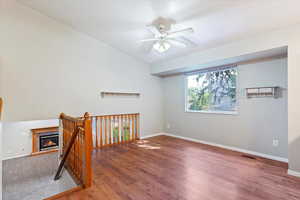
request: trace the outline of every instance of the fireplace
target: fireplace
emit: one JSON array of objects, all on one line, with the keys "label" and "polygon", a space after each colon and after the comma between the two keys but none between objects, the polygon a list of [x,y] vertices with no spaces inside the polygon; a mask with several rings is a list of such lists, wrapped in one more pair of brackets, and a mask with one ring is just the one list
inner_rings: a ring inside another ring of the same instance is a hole
[{"label": "fireplace", "polygon": [[58,147],[59,143],[59,134],[57,132],[54,132],[50,133],[45,133],[40,135],[39,138],[39,151],[43,151],[52,149],[56,149]]},{"label": "fireplace", "polygon": [[47,127],[43,128],[31,129],[32,133],[32,155],[39,155],[41,154],[54,152],[58,151],[59,147],[59,128],[57,127]]}]

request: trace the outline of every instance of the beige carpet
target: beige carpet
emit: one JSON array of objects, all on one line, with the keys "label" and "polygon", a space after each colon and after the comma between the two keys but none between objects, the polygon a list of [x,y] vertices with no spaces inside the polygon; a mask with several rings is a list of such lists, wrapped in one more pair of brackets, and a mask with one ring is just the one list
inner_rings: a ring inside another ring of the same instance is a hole
[{"label": "beige carpet", "polygon": [[57,153],[46,154],[37,156],[33,156],[11,159],[3,161],[3,200],[40,200],[54,195],[77,186],[66,170],[63,173],[62,177],[58,181],[54,181],[53,179],[59,163]]}]

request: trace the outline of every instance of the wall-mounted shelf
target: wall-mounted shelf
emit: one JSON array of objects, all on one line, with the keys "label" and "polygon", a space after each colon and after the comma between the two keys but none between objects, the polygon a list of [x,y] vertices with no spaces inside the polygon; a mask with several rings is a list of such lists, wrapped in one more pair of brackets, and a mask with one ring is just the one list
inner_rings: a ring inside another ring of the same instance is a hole
[{"label": "wall-mounted shelf", "polygon": [[129,96],[138,97],[140,96],[140,93],[136,93],[124,92],[101,92],[101,97],[104,98],[106,96],[124,96],[131,97]]},{"label": "wall-mounted shelf", "polygon": [[247,98],[254,98],[265,97],[269,97],[278,98],[279,96],[279,91],[280,87],[276,86],[274,87],[260,87],[246,88],[246,92]]}]

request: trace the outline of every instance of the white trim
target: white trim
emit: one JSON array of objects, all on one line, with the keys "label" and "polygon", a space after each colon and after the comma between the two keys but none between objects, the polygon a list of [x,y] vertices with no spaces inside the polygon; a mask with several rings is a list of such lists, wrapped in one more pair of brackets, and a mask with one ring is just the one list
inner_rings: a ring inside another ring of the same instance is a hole
[{"label": "white trim", "polygon": [[223,65],[219,66],[203,68],[203,69],[194,70],[189,72],[185,72],[184,75],[188,76],[200,74],[211,72],[215,72],[224,71],[231,69],[237,68],[238,66],[239,65],[235,63],[233,64]]},{"label": "white trim", "polygon": [[201,140],[191,138],[175,135],[173,134],[165,133],[165,135],[178,138],[181,139],[195,142],[209,145],[218,147],[235,151],[249,154],[257,156],[274,160],[288,163],[288,159],[286,158],[275,156],[270,155],[257,152],[248,150],[242,149],[236,147],[228,146],[220,144],[209,142]]},{"label": "white trim", "polygon": [[143,136],[141,136],[141,139],[145,139],[157,136],[166,135],[168,134],[165,133],[157,133],[155,134]]},{"label": "white trim", "polygon": [[213,111],[207,110],[209,111],[201,110],[198,111],[194,110],[187,110],[184,112],[189,113],[199,113],[212,114],[216,114],[231,115],[238,115],[238,112],[236,111]]},{"label": "white trim", "polygon": [[20,155],[10,156],[2,158],[2,161],[16,158],[26,157],[32,155],[30,154],[22,154]]},{"label": "white trim", "polygon": [[290,169],[289,168],[287,173],[292,176],[299,177],[300,177],[300,172],[295,171]]}]

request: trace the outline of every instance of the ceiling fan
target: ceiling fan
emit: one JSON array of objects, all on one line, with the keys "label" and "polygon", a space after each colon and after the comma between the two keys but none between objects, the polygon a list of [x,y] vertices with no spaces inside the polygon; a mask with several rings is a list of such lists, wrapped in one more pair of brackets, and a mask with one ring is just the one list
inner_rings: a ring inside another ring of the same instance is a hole
[{"label": "ceiling fan", "polygon": [[174,21],[162,18],[159,18],[152,23],[152,24],[147,26],[147,28],[154,36],[154,38],[151,38],[140,40],[141,43],[152,42],[152,48],[157,51],[157,52],[162,53],[170,49],[171,46],[175,46],[184,47],[188,46],[187,41],[189,40],[183,37],[194,32],[193,28],[187,28],[179,30],[171,30],[174,23]]}]

